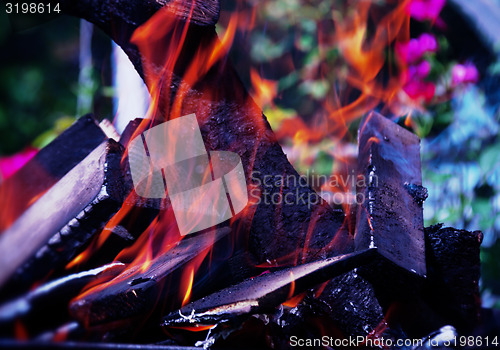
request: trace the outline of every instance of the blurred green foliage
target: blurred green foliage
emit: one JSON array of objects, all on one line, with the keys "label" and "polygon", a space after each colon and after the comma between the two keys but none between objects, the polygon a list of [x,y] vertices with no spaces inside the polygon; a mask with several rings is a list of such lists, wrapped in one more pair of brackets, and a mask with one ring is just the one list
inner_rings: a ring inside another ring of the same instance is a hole
[{"label": "blurred green foliage", "polygon": [[62,17],[20,31],[16,30],[11,18],[4,16],[0,19],[0,49],[2,53],[0,57],[0,140],[0,154],[12,154],[34,141],[37,136],[52,128],[57,119],[66,116],[75,117],[76,99],[74,88],[78,75],[78,33],[79,27],[78,20],[72,18]]}]

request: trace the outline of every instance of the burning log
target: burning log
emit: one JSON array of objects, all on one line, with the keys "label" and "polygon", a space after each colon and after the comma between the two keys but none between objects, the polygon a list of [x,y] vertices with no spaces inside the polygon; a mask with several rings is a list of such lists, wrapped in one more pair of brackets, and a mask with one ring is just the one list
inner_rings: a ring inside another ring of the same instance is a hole
[{"label": "burning log", "polygon": [[145,273],[143,265],[136,265],[128,269],[124,273],[107,283],[104,287],[98,286],[96,290],[91,290],[71,303],[70,311],[73,316],[87,326],[93,326],[119,320],[128,320],[138,316],[144,316],[150,314],[154,309],[161,310],[165,307],[171,307],[170,303],[176,305],[179,301],[174,298],[170,298],[172,293],[178,293],[178,288],[168,288],[171,281],[180,281],[180,274],[186,266],[195,258],[207,252],[220,240],[229,235],[231,230],[226,227],[204,233],[182,240],[166,252],[150,262],[150,266]]},{"label": "burning log", "polygon": [[449,228],[442,228],[442,224],[426,228],[426,252],[428,265],[428,277],[424,290],[424,297],[428,304],[442,316],[446,323],[453,324],[459,331],[468,332],[478,325],[481,308],[479,288],[480,268],[480,246],[483,236],[480,231],[471,232]]},{"label": "burning log", "polygon": [[177,311],[166,316],[163,321],[164,326],[187,326],[195,324],[215,324],[233,319],[240,316],[246,316],[257,313],[264,313],[275,308],[288,299],[316,286],[329,279],[370,261],[375,255],[375,249],[369,249],[362,252],[352,253],[305,264],[261,275],[215,293],[192,303]]},{"label": "burning log", "polygon": [[[145,1],[81,1],[60,1],[62,10],[69,14],[84,18],[96,24],[123,48],[153,93],[159,93],[155,119],[164,121],[192,113],[196,114],[207,150],[228,151],[237,153],[241,158],[252,202],[242,216],[239,227],[242,232],[233,234],[247,236],[245,244],[249,257],[245,260],[253,260],[254,264],[281,259],[281,263],[291,265],[298,260],[311,261],[321,256],[336,255],[349,251],[351,239],[347,231],[341,229],[344,221],[344,213],[332,209],[308,186],[303,184],[300,177],[288,161],[260,109],[252,100],[232,68],[216,35],[214,24],[218,17],[218,2],[178,0],[167,2],[165,8],[158,12],[165,2]],[[292,200],[274,202],[272,198],[287,198]],[[172,57],[178,57],[175,65],[168,65]],[[186,16],[178,14],[194,13],[186,20]],[[140,40],[142,35],[148,38],[145,43]],[[155,43],[156,47],[148,47],[148,42]],[[186,32],[180,37],[175,33]],[[143,124],[137,134],[144,130]],[[142,26],[151,16],[151,21]],[[150,32],[140,32],[149,28]],[[174,101],[183,102],[179,106]]]},{"label": "burning log", "polygon": [[356,249],[365,249],[369,247],[376,247],[380,258],[376,264],[371,266],[366,276],[374,285],[393,292],[399,290],[409,291],[416,285],[409,280],[417,281],[426,275],[425,246],[423,226],[423,215],[422,204],[427,195],[426,189],[422,187],[420,153],[420,141],[416,135],[406,130],[377,113],[371,113],[360,128],[358,139],[359,147],[358,163],[360,176],[364,178],[366,185],[358,188],[358,195],[365,199],[358,208],[355,239]]},{"label": "burning log", "polygon": [[[57,326],[68,317],[67,305],[72,298],[76,297],[80,290],[92,283],[101,283],[112,278],[120,273],[124,269],[125,265],[121,263],[113,263],[99,268],[74,274],[52,281],[33,290],[24,295],[13,300],[0,305],[0,327],[3,335],[14,334],[12,330],[15,326],[16,322],[23,322],[24,327],[28,328],[30,333]],[[39,322],[43,318],[45,322]]]},{"label": "burning log", "polygon": [[4,294],[18,292],[36,280],[45,277],[53,270],[63,267],[92,236],[95,232],[101,228],[120,207],[127,192],[127,185],[120,166],[123,148],[112,139],[102,143],[40,198],[11,226],[0,237],[0,262],[3,267],[0,273],[0,285]]},{"label": "burning log", "polygon": [[311,307],[316,315],[323,315],[333,322],[336,327],[344,337],[351,336],[366,336],[380,325],[384,317],[383,311],[377,299],[372,285],[363,278],[355,270],[330,280],[318,298],[312,293],[308,294],[304,301],[305,307]]},{"label": "burning log", "polygon": [[91,115],[82,117],[52,142],[41,150],[23,167],[13,176],[5,180],[0,186],[0,205],[2,209],[0,213],[0,232],[6,230],[38,197],[42,195],[100,144],[106,139],[106,135]]}]

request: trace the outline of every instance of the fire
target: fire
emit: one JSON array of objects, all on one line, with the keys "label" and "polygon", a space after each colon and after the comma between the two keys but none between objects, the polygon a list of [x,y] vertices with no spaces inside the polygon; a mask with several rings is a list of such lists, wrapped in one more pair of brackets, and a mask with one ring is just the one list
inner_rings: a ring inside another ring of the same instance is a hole
[{"label": "fire", "polygon": [[[407,0],[396,6],[383,17],[374,33],[370,33],[368,23],[372,1],[358,1],[353,17],[337,25],[333,40],[338,46],[349,69],[339,75],[352,87],[360,92],[355,100],[345,104],[341,103],[336,89],[332,86],[322,103],[323,110],[306,123],[298,116],[285,120],[277,132],[279,140],[288,138],[291,143],[292,152],[298,154],[298,158],[305,161],[315,154],[309,150],[322,142],[328,142],[323,148],[339,163],[329,169],[331,175],[339,174],[345,177],[349,172],[349,158],[332,149],[332,144],[347,140],[349,124],[383,102],[390,111],[399,111],[398,96],[402,82],[397,73],[393,73],[387,81],[382,82],[380,76],[387,64],[391,47],[396,39],[407,36],[409,19],[405,11]],[[147,116],[131,137],[139,137],[153,126],[154,121],[163,122],[183,116],[186,108],[185,103],[190,91],[208,74],[217,74],[218,65],[227,54],[235,39],[236,31],[242,29],[242,22],[248,28],[252,28],[255,21],[255,10],[249,21],[247,12],[237,13],[231,17],[221,39],[210,40],[191,51],[186,43],[191,35],[189,25],[192,9],[187,21],[182,21],[173,15],[167,6],[156,13],[152,18],[133,33],[131,41],[140,51],[143,58],[143,69],[152,100]],[[118,253],[114,260],[126,264],[126,268],[116,278],[94,285],[89,285],[75,300],[80,299],[136,276],[150,273],[158,258],[178,246],[183,239],[177,226],[173,209],[162,202],[163,207],[135,242]],[[130,217],[141,214],[140,210],[136,213],[133,205],[138,195],[133,191],[118,212],[109,220],[103,230],[87,249],[73,259],[66,267],[68,271],[83,266],[102,248],[118,225]],[[197,252],[197,256],[183,267],[177,293],[178,300],[184,307],[195,296],[200,267],[205,263],[210,265],[213,247]],[[255,102],[262,107],[266,106],[275,107],[275,101],[278,96],[278,82],[261,77],[256,69],[251,69],[250,74]],[[318,217],[313,213],[302,252],[296,252],[296,256],[285,256],[282,261],[299,263],[297,256],[307,257],[310,249],[308,244]],[[294,275],[289,275],[292,281],[285,306],[295,307],[303,300],[305,293],[296,295]],[[201,86],[200,94],[207,97],[207,101],[217,100],[218,92],[216,88]],[[346,193],[353,190],[347,186],[334,188],[326,185],[321,189]],[[201,104],[196,111],[202,120],[208,113],[205,109],[211,108]],[[265,121],[255,120],[255,128],[266,130]],[[165,146],[166,152],[175,152],[174,141]],[[15,329],[19,337],[27,336],[20,325]],[[345,214],[350,212],[347,200],[342,203]],[[326,283],[316,291],[316,296],[321,295]],[[272,267],[279,266],[281,261],[268,262]],[[194,328],[198,330],[211,329],[212,325]],[[179,135],[167,135],[170,142]],[[344,243],[335,241],[330,246]],[[213,177],[213,171],[204,175]],[[126,150],[123,161],[129,156]],[[205,203],[193,203],[194,207]],[[380,142],[377,138],[369,142]],[[130,289],[137,296],[136,289]],[[256,153],[256,149],[247,151]],[[327,36],[324,32],[319,36]]]},{"label": "fire", "polygon": [[183,282],[184,281],[188,281],[186,282],[187,286],[186,289],[182,303],[182,306],[184,306],[190,301],[193,284],[194,278],[194,269],[192,268],[184,272]]},{"label": "fire", "polygon": [[252,96],[256,103],[262,108],[267,105],[272,103],[277,94],[277,89],[278,83],[275,81],[265,79],[260,77],[258,73],[255,69],[251,69],[250,73],[252,85],[255,92]]},{"label": "fire", "polygon": [[384,83],[378,77],[388,62],[393,59],[390,51],[396,39],[403,41],[409,39],[409,16],[406,11],[409,1],[401,1],[390,11],[377,21],[377,27],[374,33],[369,37],[367,28],[371,11],[375,4],[370,1],[359,1],[352,19],[339,23],[336,39],[344,58],[352,70],[346,77],[348,83],[361,91],[361,95],[353,102],[332,112],[330,118],[338,118],[347,121],[359,118],[382,102],[391,111],[398,113],[399,104],[397,99],[403,83],[402,79],[397,72],[390,70],[390,74],[388,81]]},{"label": "fire", "polygon": [[189,327],[175,326],[169,326],[169,328],[176,329],[184,330],[192,332],[202,332],[207,331],[212,329],[217,325],[202,325],[196,324],[194,325]]}]

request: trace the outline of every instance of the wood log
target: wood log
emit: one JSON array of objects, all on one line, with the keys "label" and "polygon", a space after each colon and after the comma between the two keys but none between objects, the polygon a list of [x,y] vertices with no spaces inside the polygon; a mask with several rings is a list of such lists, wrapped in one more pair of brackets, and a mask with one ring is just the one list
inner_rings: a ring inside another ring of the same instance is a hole
[{"label": "wood log", "polygon": [[454,325],[462,334],[473,330],[479,325],[481,308],[479,287],[480,271],[480,246],[484,235],[479,231],[471,232],[450,228],[443,228],[441,224],[426,228],[426,249],[428,272],[428,279],[425,284],[423,293],[424,299],[444,320],[448,324]]},{"label": "wood log", "polygon": [[64,267],[92,235],[103,226],[122,204],[127,191],[127,185],[120,166],[123,148],[112,139],[102,143],[31,206],[25,211],[23,215],[0,236],[0,263],[3,267],[0,273],[0,284],[3,295],[16,294],[37,280],[48,275],[52,270]]},{"label": "wood log", "polygon": [[[304,184],[285,156],[261,110],[252,100],[232,68],[224,52],[214,59],[210,67],[205,66],[212,54],[220,44],[213,25],[217,10],[211,11],[210,20],[202,21],[197,18],[185,23],[185,17],[176,17],[177,11],[172,11],[169,6],[197,9],[202,4],[218,10],[218,2],[184,1],[161,2],[167,8],[158,12],[160,2],[141,1],[80,0],[76,1],[61,1],[61,9],[67,13],[89,20],[101,28],[124,49],[150,88],[159,93],[157,113],[153,117],[160,121],[195,113],[208,151],[217,150],[235,152],[241,157],[249,189],[253,189],[254,202],[244,212],[239,231],[234,230],[233,235],[245,235],[250,259],[257,263],[280,259],[282,263],[292,264],[296,261],[305,261],[349,251],[351,239],[346,230],[341,230],[344,220],[343,212],[331,209],[309,186]],[[152,16],[152,22],[147,23],[155,28],[148,34],[152,36],[150,41],[159,45],[151,50],[143,46],[140,51],[135,40],[131,42],[133,32]],[[265,198],[277,198],[281,196],[291,198],[290,203],[265,203]],[[176,64],[170,67],[166,62],[173,57],[178,57]],[[182,102],[180,109],[174,103],[174,99]],[[193,12],[206,13],[205,9]],[[184,30],[186,35],[177,35]],[[161,26],[161,22],[172,25]]]},{"label": "wood log", "polygon": [[[195,113],[208,151],[217,150],[236,152],[242,161],[250,194],[254,199],[238,218],[232,222],[233,252],[226,260],[225,267],[218,269],[232,272],[232,277],[220,281],[220,287],[243,280],[254,273],[252,267],[260,263],[271,262],[287,266],[352,250],[352,241],[347,230],[343,230],[344,214],[333,209],[308,186],[303,184],[300,177],[288,161],[260,109],[252,100],[232,68],[225,54],[218,57],[209,69],[200,65],[201,72],[195,80],[185,75],[189,69],[198,65],[197,56],[199,52],[210,55],[219,44],[214,26],[218,13],[218,2],[186,1],[168,2],[165,10],[157,11],[166,3],[152,1],[90,0],[68,1],[62,0],[60,4],[62,10],[69,14],[84,18],[96,24],[123,48],[151,89],[160,81],[157,114],[148,126],[184,115]],[[86,297],[72,305],[72,312],[77,318],[90,324],[101,323],[138,314],[150,307],[139,298],[131,298],[130,285],[124,284]],[[162,54],[149,53],[145,48],[141,53],[131,39],[134,31],[158,11],[158,16],[153,17],[153,24],[174,22],[174,27],[186,30],[185,42],[175,32],[158,30],[153,31],[158,37],[151,39],[161,45],[153,50]],[[133,290],[147,290],[150,299],[155,300],[161,292],[161,282],[142,276],[140,287]],[[185,16],[178,16],[180,8],[193,8],[193,13],[209,15],[206,20],[196,16],[187,22]],[[163,69],[165,61],[172,57],[177,49],[181,49],[176,66]],[[276,203],[264,201],[279,195],[292,197],[293,201]],[[179,268],[170,267],[163,270],[161,279],[173,278],[169,275]],[[173,96],[178,101],[183,101],[180,111],[175,110]],[[166,257],[158,257],[158,266],[165,264]],[[214,11],[196,10],[210,6]],[[137,134],[143,131],[145,126],[140,124]]]},{"label": "wood log", "polygon": [[159,310],[170,309],[173,305],[178,307],[182,297],[178,295],[180,287],[178,283],[181,279],[183,270],[192,260],[207,253],[222,239],[229,236],[231,229],[222,227],[217,229],[184,239],[150,262],[150,266],[144,273],[144,266],[136,265],[127,269],[124,273],[112,280],[102,288],[98,286],[93,290],[88,291],[70,304],[70,313],[80,322],[88,327],[142,317],[144,322],[155,309]]},{"label": "wood log", "polygon": [[[0,307],[0,335],[5,336],[13,335],[16,324],[21,321],[28,334],[33,335],[40,332],[50,330],[67,320],[69,316],[67,307],[70,300],[77,296],[80,291],[91,283],[95,284],[104,282],[111,279],[120,273],[126,266],[121,263],[113,263],[98,268],[73,274],[47,283],[13,300],[3,303]],[[40,322],[43,318],[44,322]]]},{"label": "wood log", "polygon": [[0,231],[6,230],[33,202],[50,188],[100,144],[106,139],[105,134],[91,115],[87,115],[80,118],[72,125],[47,146],[42,149],[23,167],[11,177],[2,182],[0,186]]},{"label": "wood log", "polygon": [[383,310],[377,299],[373,286],[357,273],[357,269],[329,281],[318,297],[311,293],[307,295],[301,307],[306,308],[311,308],[313,313],[318,316],[324,316],[332,322],[343,337],[349,337],[366,336],[374,330],[383,322],[384,316]]},{"label": "wood log", "polygon": [[271,311],[288,299],[316,286],[332,278],[369,262],[375,255],[376,249],[369,249],[362,252],[352,253],[305,264],[264,274],[227,288],[187,305],[181,309],[171,313],[163,319],[163,326],[188,326],[212,324],[223,322],[242,316],[246,318],[249,315]]},{"label": "wood log", "polygon": [[426,189],[422,187],[420,152],[420,141],[416,135],[404,129],[388,119],[376,113],[371,113],[361,125],[358,138],[359,149],[358,164],[358,176],[364,181],[358,181],[358,196],[364,199],[358,207],[355,238],[356,249],[365,249],[369,247],[376,247],[380,256],[364,275],[371,282],[381,290],[387,291],[391,294],[404,293],[414,289],[416,283],[426,275],[425,248],[423,225],[423,211],[422,204],[427,195]]}]

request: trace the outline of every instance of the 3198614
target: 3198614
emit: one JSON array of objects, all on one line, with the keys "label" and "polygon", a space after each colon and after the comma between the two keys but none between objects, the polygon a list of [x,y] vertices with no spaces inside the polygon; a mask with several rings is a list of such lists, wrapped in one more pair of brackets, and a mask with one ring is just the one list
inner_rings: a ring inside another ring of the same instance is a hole
[{"label": "3198614", "polygon": [[5,10],[7,14],[46,14],[59,13],[61,12],[59,3],[52,4],[50,3],[34,3],[36,2],[30,3],[26,2],[24,3],[6,3]]}]

